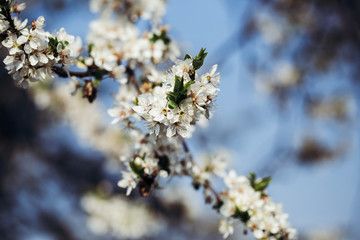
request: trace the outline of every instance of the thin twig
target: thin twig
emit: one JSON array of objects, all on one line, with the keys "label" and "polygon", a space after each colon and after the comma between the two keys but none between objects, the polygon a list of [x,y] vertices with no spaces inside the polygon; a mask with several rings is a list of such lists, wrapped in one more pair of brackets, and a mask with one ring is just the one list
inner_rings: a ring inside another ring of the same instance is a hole
[{"label": "thin twig", "polygon": [[68,78],[69,76],[73,76],[81,78],[93,76],[95,76],[95,73],[96,71],[89,69],[85,72],[67,71],[64,69],[58,66],[53,66],[52,68],[53,72],[55,72],[59,77]]},{"label": "thin twig", "polygon": [[[193,159],[192,154],[191,154],[188,146],[185,140],[182,136],[179,135],[179,137],[182,142],[183,147],[185,152],[189,154],[189,156],[190,160],[193,165],[197,165],[196,164]],[[206,181],[204,185],[204,187],[208,188],[215,196],[217,201],[220,202],[221,200],[221,198],[219,194],[213,187],[210,182],[211,181]]]},{"label": "thin twig", "polygon": [[128,79],[129,83],[132,83],[136,89],[139,94],[141,94],[142,93],[140,89],[139,83],[136,80],[136,78],[134,70],[132,69],[128,66],[126,68],[126,74],[128,75]]}]

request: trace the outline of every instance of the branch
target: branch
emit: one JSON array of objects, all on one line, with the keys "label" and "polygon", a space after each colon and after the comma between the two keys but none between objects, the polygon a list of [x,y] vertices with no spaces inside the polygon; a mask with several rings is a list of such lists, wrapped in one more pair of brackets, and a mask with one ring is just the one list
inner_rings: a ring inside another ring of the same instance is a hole
[{"label": "branch", "polygon": [[135,73],[133,69],[131,69],[128,65],[126,68],[126,73],[128,76],[128,82],[133,84],[136,89],[139,95],[140,94],[142,93],[140,89],[139,83],[136,80]]},{"label": "branch", "polygon": [[[204,185],[204,187],[209,189],[214,195],[216,198],[217,202],[221,202],[221,199],[219,194],[213,187],[209,181],[206,181]],[[191,154],[188,146],[185,140],[182,136],[179,135],[180,138],[182,142],[183,147],[185,152],[189,154],[190,160],[193,165],[196,165]]]},{"label": "branch", "polygon": [[61,67],[57,66],[53,66],[52,68],[53,72],[54,72],[60,77],[64,78],[68,78],[69,76],[73,76],[81,78],[95,76],[96,72],[96,69],[88,68],[89,69],[85,72],[67,71]]}]

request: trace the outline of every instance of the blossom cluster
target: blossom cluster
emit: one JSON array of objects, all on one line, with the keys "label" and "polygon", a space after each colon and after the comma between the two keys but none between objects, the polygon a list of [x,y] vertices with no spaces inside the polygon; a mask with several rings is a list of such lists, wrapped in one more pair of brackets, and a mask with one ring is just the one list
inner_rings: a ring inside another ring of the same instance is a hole
[{"label": "blossom cluster", "polygon": [[4,60],[8,72],[20,86],[26,87],[30,81],[42,80],[55,77],[52,68],[55,64],[60,64],[62,67],[67,68],[75,64],[75,58],[81,48],[81,42],[74,41],[74,36],[68,35],[63,27],[54,34],[44,31],[45,19],[41,15],[36,21],[32,21],[30,25],[27,25],[28,19],[22,20],[16,17],[10,17],[10,10],[19,12],[25,8],[25,4],[15,5],[11,9],[1,8],[0,21],[0,33],[4,34],[7,38],[0,43],[9,50],[9,54]]},{"label": "blossom cluster", "polygon": [[137,106],[132,108],[143,118],[147,121],[150,132],[158,136],[161,130],[166,128],[166,134],[168,138],[178,134],[184,137],[190,137],[192,132],[191,125],[195,124],[200,118],[205,117],[209,120],[209,111],[212,107],[213,102],[217,95],[218,88],[216,87],[219,83],[219,73],[216,73],[217,65],[214,65],[209,72],[200,76],[195,71],[200,68],[207,53],[203,48],[195,58],[189,57],[182,61],[177,59],[174,65],[159,86],[154,87],[152,91],[139,95],[137,99]]},{"label": "blossom cluster", "polygon": [[[131,77],[129,73],[139,68],[150,80],[159,75],[156,64],[169,60],[174,60],[181,54],[175,41],[171,40],[168,34],[168,27],[155,24],[159,22],[164,12],[165,5],[165,1],[161,0],[155,1],[148,1],[132,0],[122,1],[114,0],[110,1],[98,0],[92,0],[90,6],[93,11],[102,13],[100,18],[90,23],[90,31],[87,37],[88,47],[88,56],[84,56],[79,59],[79,66],[86,68],[93,66],[106,71],[114,78],[124,85]],[[134,21],[139,19],[152,21],[152,28],[140,34],[139,30]]]},{"label": "blossom cluster", "polygon": [[103,14],[101,15],[110,16],[113,12],[117,12],[119,16],[120,15],[126,17],[130,21],[134,22],[140,18],[147,20],[150,20],[155,23],[159,22],[166,11],[166,0],[154,0],[150,1],[146,0],[91,0],[90,7],[91,11],[96,12],[100,12]]},{"label": "blossom cluster", "polygon": [[[288,214],[282,212],[282,206],[273,202],[271,198],[264,192],[269,183],[271,178],[256,179],[254,174],[250,174],[250,177],[243,176],[239,176],[232,170],[228,173],[226,173],[227,164],[229,155],[225,153],[215,154],[211,154],[206,157],[201,166],[194,162],[190,154],[182,146],[184,143],[180,137],[175,137],[169,138],[164,135],[159,135],[157,138],[150,135],[143,135],[139,129],[133,136],[136,140],[132,150],[127,157],[123,156],[121,160],[127,168],[122,173],[122,179],[118,182],[118,186],[127,189],[126,194],[129,195],[137,186],[141,196],[147,196],[153,191],[159,188],[159,182],[161,178],[165,179],[175,176],[189,176],[193,180],[192,184],[195,189],[203,188],[203,194],[206,203],[211,204],[225,218],[220,221],[219,230],[225,238],[234,233],[234,229],[233,224],[237,221],[241,221],[249,230],[253,231],[256,239],[297,239],[297,234],[296,230],[290,227],[290,223],[287,220]],[[214,176],[222,178],[227,188],[218,195],[210,184]]]},{"label": "blossom cluster", "polygon": [[165,136],[161,136],[156,139],[148,135],[143,135],[138,131],[133,131],[133,138],[135,143],[129,156],[124,156],[120,159],[127,168],[127,170],[122,172],[122,179],[118,183],[119,186],[123,188],[127,188],[127,195],[129,195],[138,185],[141,196],[147,196],[150,192],[158,187],[159,178],[165,178],[171,175],[178,175],[189,174],[191,167],[189,159],[189,154],[184,151],[179,138],[174,138],[170,139]]},{"label": "blossom cluster", "polygon": [[232,225],[235,219],[239,219],[244,223],[246,227],[253,231],[256,239],[296,239],[296,230],[290,227],[290,224],[287,220],[288,214],[282,212],[282,204],[275,204],[270,197],[266,195],[264,191],[270,180],[269,178],[255,180],[255,175],[251,174],[249,178],[244,176],[238,176],[234,171],[230,171],[224,179],[227,189],[221,193],[221,206],[218,211],[226,218],[221,220],[219,229],[225,238],[234,232],[233,225]]},{"label": "blossom cluster", "polygon": [[108,198],[101,197],[94,194],[86,194],[81,200],[82,207],[89,215],[87,219],[87,224],[92,231],[98,234],[110,234],[117,238],[124,239],[122,238],[131,239],[139,239],[149,237],[158,234],[162,229],[163,224],[161,219],[152,212],[145,204],[133,201],[130,203],[123,197],[119,196],[115,196]]}]

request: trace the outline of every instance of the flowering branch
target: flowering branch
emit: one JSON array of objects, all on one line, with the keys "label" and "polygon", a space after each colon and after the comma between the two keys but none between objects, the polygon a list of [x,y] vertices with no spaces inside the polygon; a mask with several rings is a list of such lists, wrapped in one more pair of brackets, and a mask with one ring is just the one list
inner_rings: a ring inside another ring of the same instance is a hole
[{"label": "flowering branch", "polygon": [[[177,59],[179,52],[177,45],[168,35],[166,27],[155,27],[164,13],[165,0],[144,1],[130,0],[123,3],[100,0],[91,0],[92,11],[103,11],[101,18],[91,23],[87,46],[83,47],[80,39],[67,34],[63,27],[55,35],[43,30],[45,18],[41,17],[27,26],[27,18],[23,21],[10,15],[24,9],[25,5],[14,5],[12,1],[0,0],[1,7],[0,18],[0,34],[6,36],[2,43],[10,53],[3,61],[9,73],[19,85],[26,86],[33,81],[49,79],[56,76],[64,78],[73,77],[78,78],[76,88],[82,88],[83,96],[91,102],[96,98],[97,88],[105,76],[110,76],[120,83],[119,93],[115,96],[114,108],[108,110],[108,114],[114,118],[113,123],[120,123],[127,127],[134,144],[128,156],[122,156],[122,163],[125,169],[122,173],[122,178],[118,183],[119,187],[127,188],[127,196],[137,187],[141,196],[146,196],[158,188],[160,179],[175,176],[190,176],[193,180],[193,187],[199,190],[202,186],[206,203],[212,203],[214,209],[218,211],[224,218],[220,223],[219,229],[225,238],[233,233],[233,222],[240,221],[253,232],[256,239],[296,239],[296,232],[287,221],[287,214],[283,213],[280,205],[273,203],[265,191],[272,178],[257,178],[253,173],[248,177],[236,175],[234,171],[227,172],[223,159],[213,159],[201,168],[195,161],[184,138],[190,138],[197,124],[209,120],[219,91],[220,77],[215,64],[208,72],[200,75],[198,71],[202,66],[207,55],[206,49],[201,49],[195,57],[186,54],[183,60]],[[143,33],[140,37],[134,22],[139,18],[150,19],[154,26],[152,31]],[[219,176],[224,182],[227,188],[219,194],[211,184],[210,177]],[[158,69],[158,64],[171,60],[176,62],[166,74]],[[139,128],[133,127],[135,122],[146,122],[149,133],[143,133]],[[69,67],[76,65],[85,71],[70,71]],[[110,17],[116,13],[121,13],[127,16],[120,15],[115,18]]]}]

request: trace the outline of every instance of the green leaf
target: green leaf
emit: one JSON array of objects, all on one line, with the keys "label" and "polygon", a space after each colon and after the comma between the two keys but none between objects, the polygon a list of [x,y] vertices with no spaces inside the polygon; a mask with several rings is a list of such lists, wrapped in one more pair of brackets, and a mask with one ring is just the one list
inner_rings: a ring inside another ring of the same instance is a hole
[{"label": "green leaf", "polygon": [[184,60],[188,59],[192,59],[192,56],[188,54],[186,54],[184,58]]},{"label": "green leaf", "polygon": [[101,69],[97,69],[95,72],[95,78],[101,80],[102,80],[103,77],[105,73],[105,70]]},{"label": "green leaf", "polygon": [[208,53],[207,53],[205,48],[201,48],[201,49],[198,55],[196,55],[193,59],[193,64],[194,70],[198,70],[202,66],[205,59]]},{"label": "green leaf", "polygon": [[256,184],[255,182],[255,186],[254,190],[257,191],[263,192],[268,186],[272,178],[270,177],[265,177],[267,178],[260,179]]},{"label": "green leaf", "polygon": [[255,188],[255,186],[256,174],[252,172],[249,173],[249,177],[250,185],[253,187],[251,188]]},{"label": "green leaf", "polygon": [[183,78],[178,77],[180,76],[175,75],[175,83],[173,92],[176,94],[178,92],[182,91],[184,87],[183,82],[184,81]]},{"label": "green leaf", "polygon": [[169,44],[171,40],[170,39],[167,35],[167,32],[166,31],[162,31],[160,36],[166,46],[167,45]]},{"label": "green leaf", "polygon": [[167,36],[167,32],[164,30],[158,35],[154,33],[152,37],[149,39],[152,44],[153,42],[153,45],[156,41],[161,40],[163,41],[165,45],[168,45],[171,41],[169,37]]},{"label": "green leaf", "polygon": [[194,83],[194,81],[190,81],[184,85],[184,79],[179,77],[175,75],[175,82],[173,92],[168,93],[167,98],[169,100],[168,104],[169,108],[173,109],[179,106],[180,102],[187,98],[187,91],[190,86],[190,85]]},{"label": "green leaf", "polygon": [[174,109],[178,107],[178,105],[175,101],[171,100],[169,100],[168,105],[168,106],[170,109]]},{"label": "green leaf", "polygon": [[256,179],[256,174],[252,172],[250,172],[249,175],[249,179],[251,187],[256,191],[263,192],[268,186],[272,178],[270,177],[268,177]]},{"label": "green leaf", "polygon": [[88,52],[90,56],[93,49],[95,46],[93,43],[90,43],[88,46]]},{"label": "green leaf", "polygon": [[175,96],[173,92],[171,92],[167,95],[166,99],[170,101],[174,101],[175,103]]},{"label": "green leaf", "polygon": [[184,86],[184,90],[186,90],[187,91],[190,86],[196,82],[194,81],[191,81],[187,82]]},{"label": "green leaf", "polygon": [[241,211],[237,206],[233,215],[233,217],[238,218],[244,223],[246,223],[250,218],[250,216],[248,212],[246,211]]},{"label": "green leaf", "polygon": [[48,42],[49,47],[53,50],[55,58],[56,57],[58,56],[57,47],[58,43],[59,43],[57,39],[58,38],[55,38],[49,37],[49,44]]},{"label": "green leaf", "polygon": [[136,175],[140,177],[143,176],[144,172],[144,168],[142,168],[133,161],[132,160],[129,164],[132,170]]}]

